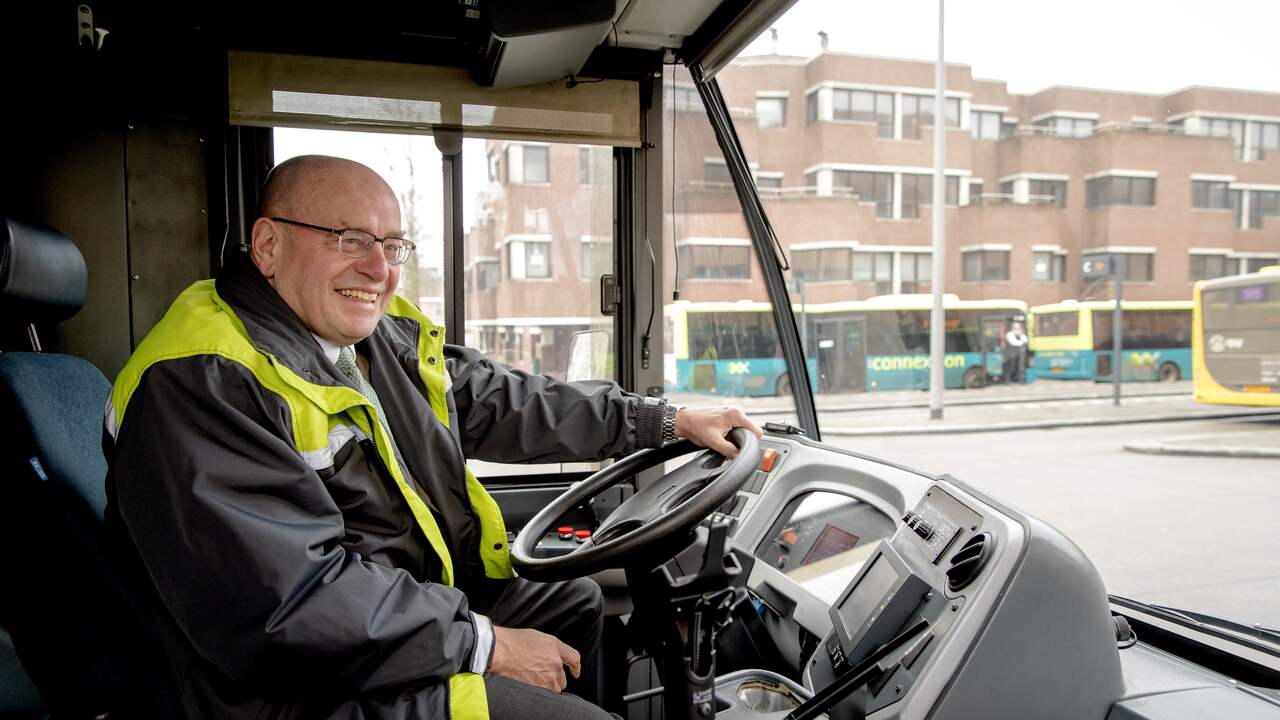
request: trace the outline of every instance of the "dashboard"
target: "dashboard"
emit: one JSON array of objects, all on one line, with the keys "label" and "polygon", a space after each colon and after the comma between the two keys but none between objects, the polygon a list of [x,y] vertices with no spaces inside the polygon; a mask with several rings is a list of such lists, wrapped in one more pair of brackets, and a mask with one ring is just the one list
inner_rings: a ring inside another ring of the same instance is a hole
[{"label": "dashboard", "polygon": [[[769,682],[792,697],[811,696],[835,685],[869,659],[877,661],[869,683],[835,703],[826,714],[834,720],[849,718],[1170,718],[1197,717],[1193,707],[1144,713],[1154,690],[1172,699],[1179,692],[1204,689],[1184,676],[1186,664],[1146,647],[1133,651],[1119,649],[1108,598],[1098,572],[1074,544],[1050,526],[1015,511],[949,477],[935,477],[790,435],[774,433],[762,440],[768,461],[715,518],[731,525],[730,538],[737,551],[755,559],[746,585],[762,622],[782,654],[792,662],[801,684],[788,689],[779,676],[745,678],[736,672],[716,693],[725,700],[717,717],[762,718],[754,699]],[[1280,718],[1280,706],[1248,696],[1238,717]],[[872,656],[909,628],[920,632],[891,657]],[[1218,691],[1236,686],[1220,676],[1210,683]]]}]

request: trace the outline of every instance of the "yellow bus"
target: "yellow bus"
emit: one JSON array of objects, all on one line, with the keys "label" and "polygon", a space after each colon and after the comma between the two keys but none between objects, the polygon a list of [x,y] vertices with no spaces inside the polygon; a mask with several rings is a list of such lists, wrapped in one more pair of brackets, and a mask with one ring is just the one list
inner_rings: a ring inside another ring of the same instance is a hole
[{"label": "yellow bus", "polygon": [[[1069,301],[1032,307],[1029,348],[1033,354],[1031,376],[1108,381],[1111,376],[1114,301]],[[1122,381],[1172,381],[1191,377],[1191,329],[1192,303],[1188,301],[1125,301],[1123,305]]]},{"label": "yellow bus", "polygon": [[1280,406],[1280,265],[1264,268],[1259,272],[1197,282],[1194,292],[1193,338],[1194,396],[1197,402],[1236,405]]}]

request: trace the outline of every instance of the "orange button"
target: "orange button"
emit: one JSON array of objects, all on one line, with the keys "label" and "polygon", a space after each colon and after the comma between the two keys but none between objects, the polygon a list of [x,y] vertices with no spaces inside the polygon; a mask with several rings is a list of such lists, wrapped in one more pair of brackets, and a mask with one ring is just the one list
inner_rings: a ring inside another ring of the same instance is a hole
[{"label": "orange button", "polygon": [[772,448],[767,448],[763,451],[761,460],[759,465],[759,469],[767,473],[771,471],[775,464],[778,456],[776,449]]}]

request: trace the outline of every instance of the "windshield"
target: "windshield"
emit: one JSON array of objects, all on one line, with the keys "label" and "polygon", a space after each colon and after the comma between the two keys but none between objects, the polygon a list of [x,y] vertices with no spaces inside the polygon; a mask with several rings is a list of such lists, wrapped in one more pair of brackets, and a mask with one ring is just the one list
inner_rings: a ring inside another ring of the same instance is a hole
[{"label": "windshield", "polygon": [[[1280,624],[1280,583],[1273,568],[1280,537],[1265,519],[1279,511],[1276,416],[1193,401],[1191,302],[1194,281],[1257,270],[1280,252],[1280,94],[1266,70],[1279,60],[1275,43],[1258,28],[1275,26],[1280,10],[1234,0],[1159,14],[1160,33],[1141,33],[1158,10],[1147,4],[1084,2],[1070,6],[1000,2],[949,6],[945,99],[934,102],[938,3],[921,1],[870,5],[831,0],[801,0],[716,76],[749,162],[752,179],[791,267],[785,273],[825,442],[957,477],[1055,525],[1082,547],[1114,594],[1264,625]],[[790,408],[780,406],[777,339],[753,256],[748,258],[744,229],[715,204],[730,192],[728,172],[715,145],[701,146],[677,119],[676,238],[683,304],[667,310],[668,331],[675,334],[669,389],[685,402],[712,401],[727,393],[761,418],[791,419]],[[929,419],[933,214],[944,208],[946,313],[943,418]],[[1084,256],[1112,256],[1125,302],[1122,353],[1112,354],[1115,276],[1084,278]],[[942,194],[934,193],[934,133],[945,127]],[[677,113],[698,98],[668,73]],[[1220,302],[1207,312],[1214,323],[1236,323],[1244,310],[1228,317]],[[1112,381],[1117,360],[1122,371],[1118,405]],[[1280,338],[1280,326],[1269,324],[1265,337]],[[682,215],[696,206],[703,219]]]}]

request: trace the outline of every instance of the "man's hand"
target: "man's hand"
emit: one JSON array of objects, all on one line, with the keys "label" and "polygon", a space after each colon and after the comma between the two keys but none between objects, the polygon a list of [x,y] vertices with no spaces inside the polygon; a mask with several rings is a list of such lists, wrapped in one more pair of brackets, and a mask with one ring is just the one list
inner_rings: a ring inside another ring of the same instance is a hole
[{"label": "man's hand", "polygon": [[762,430],[744,414],[739,407],[719,407],[703,409],[683,408],[677,411],[674,430],[677,437],[689,439],[697,445],[711,449],[729,458],[735,457],[738,449],[725,438],[732,429],[739,427],[748,429],[758,437],[762,437]]},{"label": "man's hand", "polygon": [[506,628],[494,626],[494,649],[489,668],[489,672],[556,692],[563,692],[567,681],[564,669],[566,664],[574,678],[580,677],[581,661],[578,651],[552,636],[533,629]]}]

